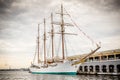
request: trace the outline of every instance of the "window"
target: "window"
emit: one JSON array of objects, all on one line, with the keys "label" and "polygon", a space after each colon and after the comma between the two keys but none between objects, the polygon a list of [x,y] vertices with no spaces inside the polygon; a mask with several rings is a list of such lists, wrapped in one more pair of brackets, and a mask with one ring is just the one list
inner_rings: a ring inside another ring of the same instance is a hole
[{"label": "window", "polygon": [[120,54],[116,54],[116,59],[120,59]]},{"label": "window", "polygon": [[79,69],[82,73],[82,66],[80,66]]},{"label": "window", "polygon": [[101,56],[102,61],[103,60],[107,60],[107,56]]},{"label": "window", "polygon": [[84,66],[84,71],[87,72],[88,72],[88,66]]},{"label": "window", "polygon": [[93,66],[90,66],[89,68],[91,73],[92,71],[93,73]]},{"label": "window", "polygon": [[90,62],[93,61],[93,57],[90,57],[89,60]]},{"label": "window", "polygon": [[95,68],[96,72],[99,72],[100,71],[99,66],[100,65],[96,65]]},{"label": "window", "polygon": [[102,71],[105,72],[107,72],[106,65],[103,65],[102,67]]},{"label": "window", "polygon": [[108,60],[113,60],[114,59],[114,55],[108,55]]},{"label": "window", "polygon": [[109,72],[114,72],[114,65],[109,65]]},{"label": "window", "polygon": [[117,72],[120,73],[120,64],[118,64],[117,67]]},{"label": "window", "polygon": [[95,61],[100,61],[98,60],[100,59],[98,55],[96,58],[95,56]]}]

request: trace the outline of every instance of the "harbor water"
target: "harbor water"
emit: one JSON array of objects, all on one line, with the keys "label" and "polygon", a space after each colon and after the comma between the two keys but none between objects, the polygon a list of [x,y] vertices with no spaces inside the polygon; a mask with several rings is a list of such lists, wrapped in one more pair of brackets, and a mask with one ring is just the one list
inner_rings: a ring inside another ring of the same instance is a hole
[{"label": "harbor water", "polygon": [[0,80],[120,80],[120,76],[116,76],[104,75],[58,75],[44,74],[32,74],[27,71],[0,71]]}]

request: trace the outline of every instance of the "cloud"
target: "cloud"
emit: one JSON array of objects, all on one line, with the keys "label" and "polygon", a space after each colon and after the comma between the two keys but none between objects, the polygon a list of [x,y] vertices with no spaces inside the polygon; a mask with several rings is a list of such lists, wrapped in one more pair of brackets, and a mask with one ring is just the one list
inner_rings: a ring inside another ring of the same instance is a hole
[{"label": "cloud", "polygon": [[[118,35],[110,37],[102,38],[100,39],[101,43],[101,50],[100,48],[101,51],[106,50],[115,49],[119,49],[120,45],[119,40],[120,42],[120,36],[116,36]],[[109,47],[109,48],[108,49],[108,47]]]},{"label": "cloud", "polygon": [[7,11],[7,9],[9,9],[14,1],[15,0],[0,0],[0,15],[2,13],[6,13]]},{"label": "cloud", "polygon": [[[35,32],[37,24],[47,15],[48,15],[48,11],[50,13],[51,10],[47,8],[50,8],[54,6],[55,4],[56,6],[56,0],[55,2],[48,0],[43,0],[45,1],[41,0],[0,0],[0,5],[1,3],[0,8],[0,39],[9,41],[8,40],[12,41],[13,39],[13,42],[16,38],[20,41],[22,39],[24,41],[28,40],[26,39],[32,40],[34,40],[30,38],[35,38],[32,36],[37,36],[34,34],[37,32]],[[25,32],[26,34],[23,33]],[[30,34],[31,36],[29,36]],[[31,33],[32,32],[34,33]]]},{"label": "cloud", "polygon": [[[1,44],[0,49],[0,54],[5,55],[10,55],[8,54],[12,55],[18,55],[25,54],[34,53],[35,49],[34,47],[33,49],[33,45],[35,48],[35,45],[32,41],[32,43],[28,41],[27,42],[22,40],[17,39],[17,41],[15,40],[0,40],[0,46]],[[26,44],[28,45],[25,45]],[[16,54],[16,53],[17,53],[18,54]]]},{"label": "cloud", "polygon": [[[80,3],[87,5],[88,5],[95,8],[100,10],[113,12],[114,11],[120,10],[120,0],[72,0],[70,1],[75,3],[73,4],[77,4],[76,5]],[[70,0],[66,0],[64,1],[68,1]]]}]

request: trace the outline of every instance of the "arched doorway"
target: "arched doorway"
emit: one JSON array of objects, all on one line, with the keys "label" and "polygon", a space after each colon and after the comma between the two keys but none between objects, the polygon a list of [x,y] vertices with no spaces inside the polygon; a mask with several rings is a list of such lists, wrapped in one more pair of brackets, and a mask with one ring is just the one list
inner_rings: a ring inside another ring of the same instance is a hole
[{"label": "arched doorway", "polygon": [[100,71],[99,67],[100,69],[99,65],[96,65],[95,67],[95,71],[98,72]]},{"label": "arched doorway", "polygon": [[88,72],[88,66],[84,66],[84,71],[87,72]]},{"label": "arched doorway", "polygon": [[105,72],[107,72],[106,65],[103,65],[102,67],[102,71]]},{"label": "arched doorway", "polygon": [[93,73],[93,66],[90,66],[89,68],[91,73],[92,71]]},{"label": "arched doorway", "polygon": [[114,72],[114,65],[109,65],[109,72]]},{"label": "arched doorway", "polygon": [[80,72],[84,71],[83,70],[81,65],[79,68]]},{"label": "arched doorway", "polygon": [[117,72],[120,73],[120,64],[118,64],[117,67]]}]

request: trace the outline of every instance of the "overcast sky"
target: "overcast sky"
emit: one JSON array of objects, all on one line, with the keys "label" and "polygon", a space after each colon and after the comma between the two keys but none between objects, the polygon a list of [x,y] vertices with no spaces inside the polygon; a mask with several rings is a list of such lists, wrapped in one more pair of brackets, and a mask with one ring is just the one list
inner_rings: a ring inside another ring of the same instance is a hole
[{"label": "overcast sky", "polygon": [[[61,1],[59,0],[0,0],[0,68],[8,68],[9,65],[13,68],[24,67],[28,67],[33,57],[35,49],[36,37],[37,31],[36,33],[37,28],[37,24],[42,22],[44,17],[46,18],[49,17],[51,12],[55,12],[60,10],[57,9],[60,8]],[[73,19],[79,26],[83,31],[91,37],[97,42],[101,41],[101,45],[103,47],[99,50],[105,50],[116,49],[120,48],[120,42],[119,44],[120,38],[120,0],[64,0],[64,6],[68,12],[69,12]],[[78,52],[74,54],[81,53],[78,49]],[[79,45],[84,46],[84,50],[86,45]],[[79,43],[75,43],[73,44],[77,44]]]}]

